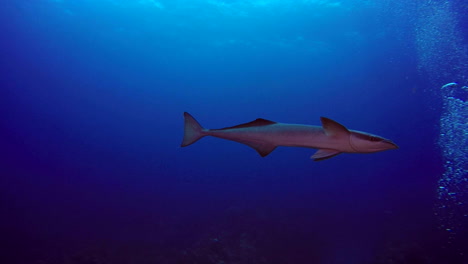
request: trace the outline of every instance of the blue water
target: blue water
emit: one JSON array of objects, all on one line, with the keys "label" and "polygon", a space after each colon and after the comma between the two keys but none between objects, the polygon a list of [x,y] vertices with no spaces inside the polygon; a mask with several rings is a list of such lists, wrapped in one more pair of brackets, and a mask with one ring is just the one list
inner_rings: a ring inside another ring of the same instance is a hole
[{"label": "blue water", "polygon": [[[120,263],[266,264],[305,263],[331,264],[438,263],[468,263],[467,137],[466,94],[468,82],[468,32],[466,28],[468,5],[462,1],[419,1],[248,0],[82,0],[27,0],[0,3],[0,148],[2,152],[0,166],[1,263],[17,264],[62,263],[85,264]],[[248,146],[208,137],[186,148],[181,148],[184,110],[191,113],[206,128],[222,128],[248,122],[260,117],[278,122],[320,125],[320,115],[331,118],[352,129],[373,133],[393,140],[401,149],[372,154],[345,154],[320,162],[310,161],[313,149],[280,147],[263,159]],[[458,83],[447,91],[439,87],[452,82]]]}]

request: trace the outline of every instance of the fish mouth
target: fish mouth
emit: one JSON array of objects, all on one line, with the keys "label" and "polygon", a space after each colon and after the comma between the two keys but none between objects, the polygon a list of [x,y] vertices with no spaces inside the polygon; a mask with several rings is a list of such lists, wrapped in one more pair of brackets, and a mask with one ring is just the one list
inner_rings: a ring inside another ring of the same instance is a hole
[{"label": "fish mouth", "polygon": [[383,142],[388,144],[389,145],[389,149],[399,149],[399,146],[392,141],[390,140],[384,140]]}]

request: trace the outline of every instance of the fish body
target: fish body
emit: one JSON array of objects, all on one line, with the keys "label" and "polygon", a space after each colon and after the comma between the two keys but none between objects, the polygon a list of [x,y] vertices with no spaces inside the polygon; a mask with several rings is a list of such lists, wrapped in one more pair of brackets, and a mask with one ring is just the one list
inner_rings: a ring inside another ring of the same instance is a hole
[{"label": "fish body", "polygon": [[280,123],[260,118],[245,124],[219,129],[204,129],[190,114],[185,112],[184,117],[185,121],[184,138],[181,146],[184,147],[194,143],[201,138],[205,136],[211,136],[241,143],[249,146],[253,148],[263,157],[268,156],[277,146],[314,148],[318,150],[311,158],[317,161],[333,157],[341,153],[370,153],[399,148],[396,144],[389,140],[378,136],[367,133],[354,130],[349,130],[345,127],[337,122],[327,118],[321,117],[322,126]]}]

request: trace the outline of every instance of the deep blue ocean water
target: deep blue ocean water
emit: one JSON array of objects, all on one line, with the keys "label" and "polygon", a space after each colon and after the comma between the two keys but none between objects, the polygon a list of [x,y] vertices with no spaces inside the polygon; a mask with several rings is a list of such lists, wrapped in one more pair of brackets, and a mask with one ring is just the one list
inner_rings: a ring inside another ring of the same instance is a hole
[{"label": "deep blue ocean water", "polygon": [[[0,262],[12,264],[66,263],[79,264],[135,263],[252,264],[306,264],[468,263],[467,100],[468,70],[468,4],[463,1],[317,0],[42,0],[8,1],[0,2],[0,148],[2,152],[0,164]],[[331,118],[352,129],[374,133],[393,140],[401,149],[372,154],[345,154],[320,162],[310,161],[313,149],[280,147],[263,159],[250,147],[229,141],[207,137],[186,148],[181,148],[184,110],[190,113],[207,128],[227,127],[261,118],[279,122],[320,125],[320,115]]]}]

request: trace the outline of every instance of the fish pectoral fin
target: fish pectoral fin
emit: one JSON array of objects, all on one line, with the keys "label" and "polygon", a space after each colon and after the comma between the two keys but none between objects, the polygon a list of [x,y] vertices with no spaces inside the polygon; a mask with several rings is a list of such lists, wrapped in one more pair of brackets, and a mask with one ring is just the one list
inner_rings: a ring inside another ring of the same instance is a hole
[{"label": "fish pectoral fin", "polygon": [[311,156],[311,160],[312,159],[315,161],[319,161],[331,158],[341,153],[340,151],[332,149],[319,149],[316,153]]},{"label": "fish pectoral fin", "polygon": [[260,156],[264,157],[268,155],[274,150],[275,150],[276,146],[274,145],[262,142],[246,141],[239,141],[239,142],[249,146],[256,150],[259,154]]}]

